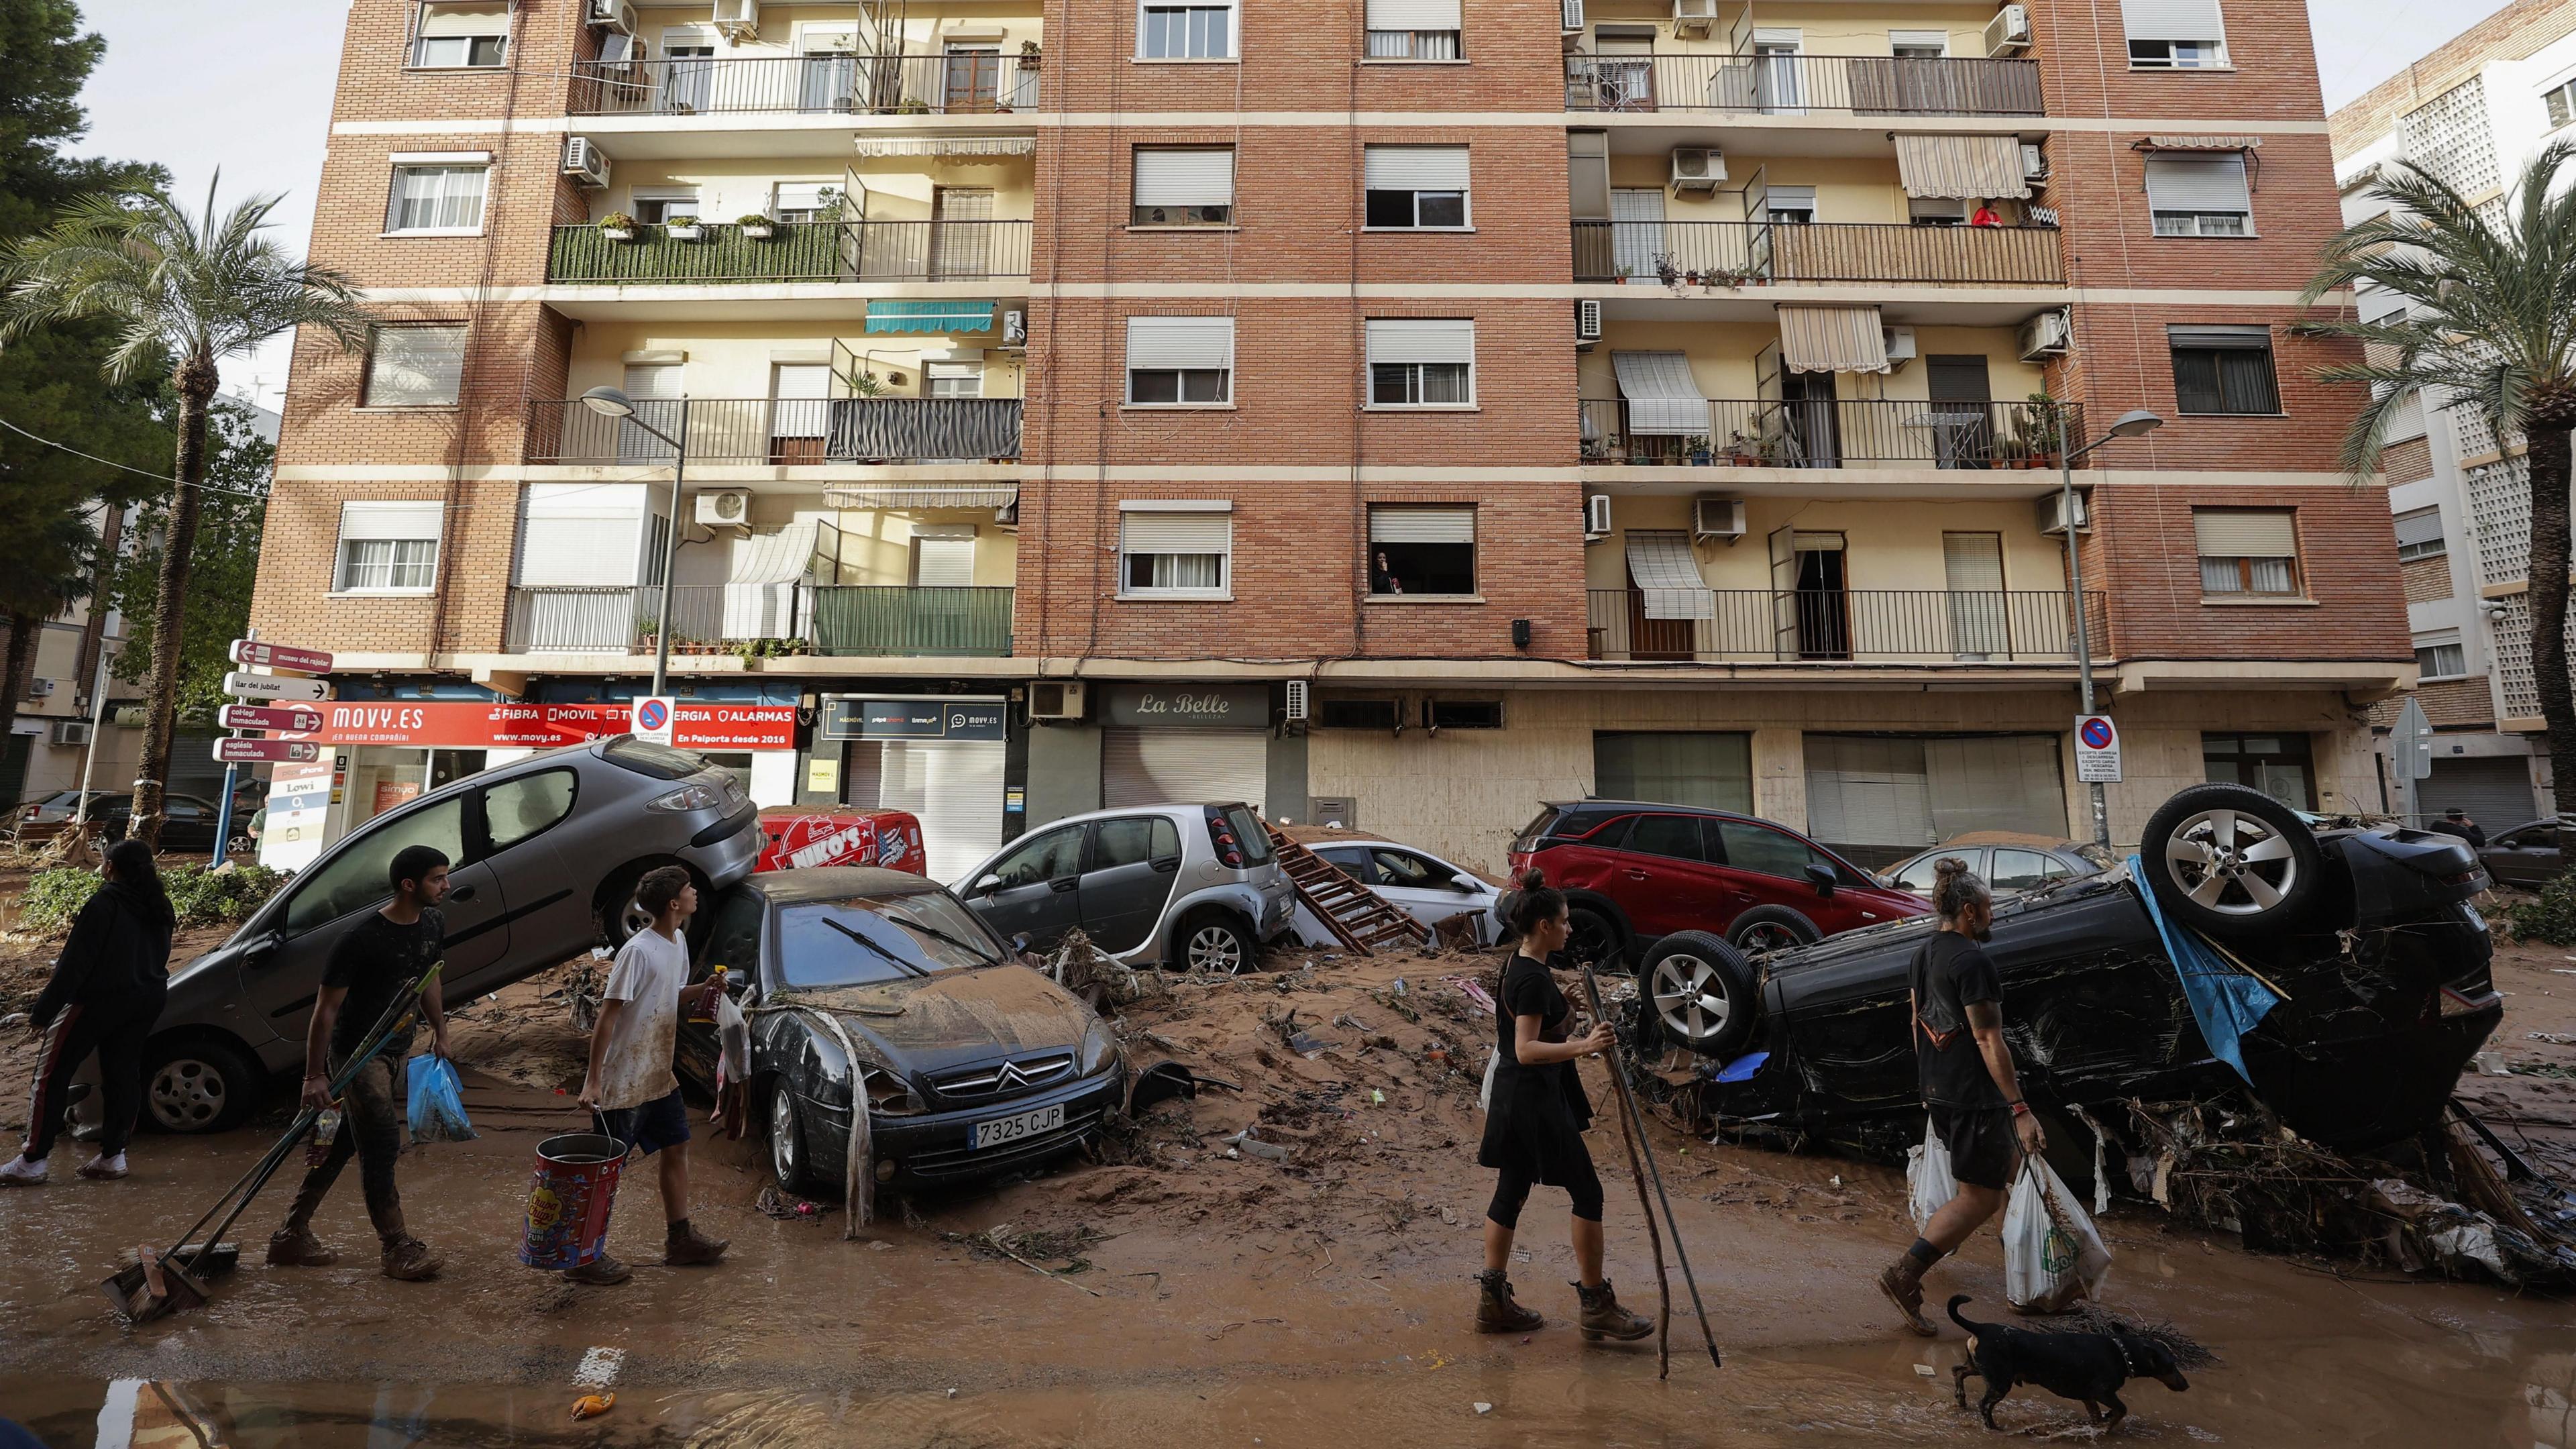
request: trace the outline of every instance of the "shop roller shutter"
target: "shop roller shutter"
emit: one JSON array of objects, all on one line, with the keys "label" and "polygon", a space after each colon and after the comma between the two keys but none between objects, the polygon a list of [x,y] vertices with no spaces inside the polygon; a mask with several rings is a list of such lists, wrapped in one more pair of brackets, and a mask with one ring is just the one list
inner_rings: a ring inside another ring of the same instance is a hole
[{"label": "shop roller shutter", "polygon": [[1005,746],[1002,742],[859,741],[851,746],[848,798],[855,806],[908,810],[922,823],[929,878],[953,884],[1002,843]]},{"label": "shop roller shutter", "polygon": [[1102,808],[1116,809],[1168,803],[1245,803],[1260,811],[1264,807],[1268,732],[1257,730],[1145,730],[1112,727],[1104,729],[1102,743]]}]

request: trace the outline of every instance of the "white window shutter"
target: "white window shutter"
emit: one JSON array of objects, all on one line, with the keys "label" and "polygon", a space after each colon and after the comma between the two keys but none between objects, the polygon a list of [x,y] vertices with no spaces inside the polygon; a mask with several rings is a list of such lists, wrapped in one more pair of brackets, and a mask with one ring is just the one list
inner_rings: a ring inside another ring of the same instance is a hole
[{"label": "white window shutter", "polygon": [[1460,0],[1366,0],[1367,29],[1389,31],[1456,31],[1462,29]]},{"label": "white window shutter", "polygon": [[973,583],[973,560],[975,541],[971,538],[940,538],[925,537],[916,539],[916,570],[915,585],[919,587],[971,587]]},{"label": "white window shutter", "polygon": [[1231,147],[1141,148],[1134,153],[1134,205],[1152,207],[1229,206],[1233,204],[1235,155]]},{"label": "white window shutter", "polygon": [[1369,190],[1455,191],[1464,192],[1469,189],[1469,148],[1463,146],[1371,145],[1364,148],[1364,185]]},{"label": "white window shutter", "polygon": [[1471,506],[1412,506],[1378,505],[1368,511],[1371,543],[1394,544],[1473,544],[1475,509]]},{"label": "white window shutter", "polygon": [[2135,41],[2215,42],[2223,40],[2224,32],[2218,0],[2122,0],[2121,7],[2126,38]]},{"label": "white window shutter", "polygon": [[2243,214],[2251,211],[2244,156],[2240,153],[2212,156],[2150,155],[2146,160],[2145,177],[2151,208],[2158,211]]},{"label": "white window shutter", "polygon": [[436,501],[394,501],[352,500],[343,503],[339,535],[342,542],[365,540],[435,540],[441,536],[442,505]]},{"label": "white window shutter", "polygon": [[2267,558],[2296,556],[2296,538],[2293,509],[2195,509],[2193,515],[2198,555],[2205,558]]},{"label": "white window shutter", "polygon": [[1474,358],[1474,322],[1466,319],[1405,319],[1370,319],[1366,322],[1368,362],[1373,363],[1459,363],[1472,365]]},{"label": "white window shutter", "polygon": [[464,324],[424,326],[381,326],[374,331],[365,402],[371,406],[413,406],[454,404],[459,394],[468,331]]},{"label": "white window shutter", "polygon": [[1234,319],[1227,317],[1130,317],[1128,325],[1127,367],[1131,370],[1203,370],[1232,368],[1234,345]]},{"label": "white window shutter", "polygon": [[1220,512],[1155,512],[1122,514],[1122,546],[1127,553],[1220,554],[1230,550],[1231,515]]},{"label": "white window shutter", "polygon": [[523,495],[516,583],[529,586],[582,587],[632,586],[641,581],[639,568],[649,513],[646,484],[527,484]]}]

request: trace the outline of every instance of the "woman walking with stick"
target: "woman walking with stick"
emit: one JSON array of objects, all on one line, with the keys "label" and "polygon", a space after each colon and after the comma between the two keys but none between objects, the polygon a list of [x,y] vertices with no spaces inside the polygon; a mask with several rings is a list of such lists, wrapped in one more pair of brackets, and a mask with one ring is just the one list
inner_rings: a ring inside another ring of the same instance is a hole
[{"label": "woman walking with stick", "polygon": [[43,1035],[26,1142],[17,1158],[0,1166],[0,1185],[39,1185],[47,1179],[47,1160],[62,1123],[65,1095],[73,1073],[94,1050],[99,1059],[103,1120],[98,1154],[77,1170],[83,1178],[114,1180],[127,1176],[126,1147],[136,1123],[142,1092],[146,1038],[163,1007],[175,917],[148,845],[125,839],[107,848],[101,870],[103,883],[78,914],[48,984],[30,1013],[30,1027]]},{"label": "woman walking with stick", "polygon": [[1603,1190],[1581,1134],[1593,1115],[1575,1066],[1576,1059],[1609,1050],[1616,1042],[1613,1027],[1599,1022],[1581,1039],[1571,1039],[1572,1007],[1549,971],[1548,958],[1565,947],[1570,931],[1566,899],[1533,868],[1523,875],[1509,918],[1521,941],[1504,972],[1498,996],[1496,1062],[1479,1164],[1499,1171],[1485,1226],[1477,1330],[1486,1333],[1525,1333],[1543,1325],[1541,1315],[1516,1304],[1507,1272],[1519,1214],[1533,1184],[1565,1188],[1572,1199],[1571,1239],[1579,1271],[1580,1326],[1587,1340],[1641,1338],[1654,1331],[1651,1321],[1622,1307],[1603,1271]]}]

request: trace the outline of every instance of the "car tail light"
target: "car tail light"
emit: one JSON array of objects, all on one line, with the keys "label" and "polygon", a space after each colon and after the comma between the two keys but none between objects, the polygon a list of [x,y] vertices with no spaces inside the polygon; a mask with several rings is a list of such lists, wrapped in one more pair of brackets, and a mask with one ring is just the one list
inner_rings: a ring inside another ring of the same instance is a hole
[{"label": "car tail light", "polygon": [[690,782],[649,802],[645,808],[652,811],[679,813],[721,809],[725,804],[724,792],[706,783]]},{"label": "car tail light", "polygon": [[1206,815],[1211,844],[1220,862],[1228,868],[1241,869],[1246,866],[1247,858],[1242,843],[1222,813],[1214,809],[1208,809]]}]

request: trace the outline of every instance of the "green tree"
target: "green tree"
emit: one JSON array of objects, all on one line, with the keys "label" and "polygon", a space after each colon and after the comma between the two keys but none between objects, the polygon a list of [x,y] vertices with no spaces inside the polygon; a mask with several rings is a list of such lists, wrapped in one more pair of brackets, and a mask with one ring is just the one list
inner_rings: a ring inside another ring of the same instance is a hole
[{"label": "green tree", "polygon": [[2576,142],[2561,140],[2531,158],[2500,205],[2481,209],[2439,177],[2404,162],[2389,163],[2370,193],[2391,207],[2385,214],[2346,229],[2331,240],[2302,300],[2312,304],[2334,290],[2361,285],[2405,300],[2406,311],[2374,322],[2340,319],[2306,324],[2306,332],[2359,340],[2378,357],[2317,370],[2322,380],[2370,383],[2373,393],[2346,430],[2341,459],[2357,480],[2377,471],[2390,424],[2410,397],[2481,413],[2499,437],[2526,435],[2530,510],[2527,569],[2533,671],[2550,747],[2562,839],[2576,832],[2576,698],[2572,698],[2567,650],[2570,552],[2570,428],[2576,428],[2576,189],[2552,191],[2576,154]]},{"label": "green tree", "polygon": [[[188,562],[175,715],[181,723],[211,727],[218,708],[227,701],[222,679],[232,669],[227,646],[248,627],[275,447],[257,433],[250,409],[240,403],[219,397],[210,407],[207,474],[193,556]],[[129,641],[115,663],[115,677],[133,684],[145,679],[153,635],[152,609],[169,522],[167,496],[144,506],[136,530],[137,545],[115,561],[109,598],[129,619]]]},{"label": "green tree", "polygon": [[141,770],[135,783],[132,835],[157,843],[179,680],[189,562],[194,558],[206,477],[209,408],[219,383],[218,361],[303,327],[351,352],[361,347],[373,312],[356,299],[344,274],[297,259],[266,234],[276,197],[255,197],[218,216],[212,182],[204,211],[195,217],[160,190],[76,201],[48,230],[15,243],[0,271],[0,348],[43,327],[100,320],[115,326],[119,335],[104,364],[110,381],[124,381],[166,366],[176,400],[175,489],[150,618],[153,633]]}]

